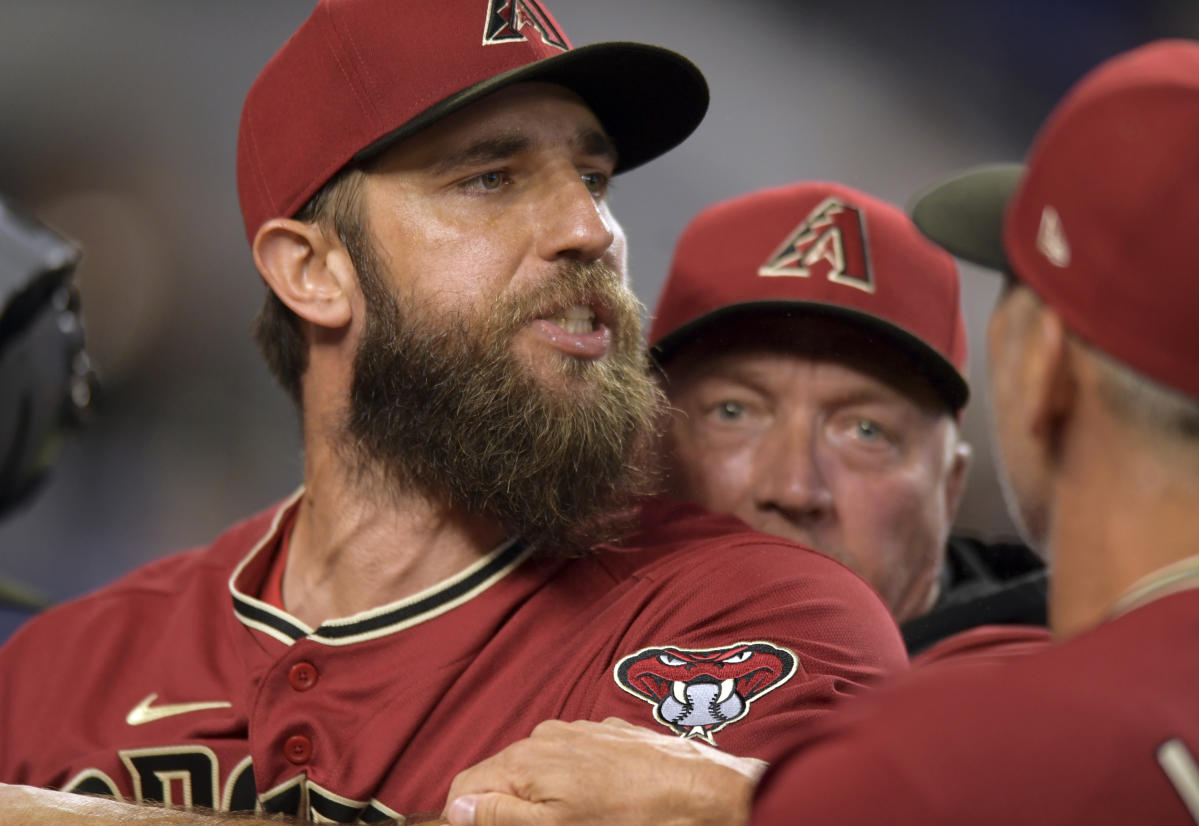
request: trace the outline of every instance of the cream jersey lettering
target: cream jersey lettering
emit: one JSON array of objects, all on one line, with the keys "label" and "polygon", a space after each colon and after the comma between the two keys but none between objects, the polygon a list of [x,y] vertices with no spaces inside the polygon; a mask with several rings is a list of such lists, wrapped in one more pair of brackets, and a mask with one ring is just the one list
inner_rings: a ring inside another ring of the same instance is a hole
[{"label": "cream jersey lettering", "polygon": [[748,530],[742,523],[669,501],[646,503],[640,534],[581,560],[534,560],[512,541],[448,582],[409,599],[314,629],[258,598],[296,498],[229,530],[209,548],[162,559],[83,599],[55,609],[22,628],[0,652],[0,780],[227,810],[263,808],[339,822],[369,822],[400,814],[439,811],[454,775],[528,733],[541,720],[621,718],[680,736],[699,737],[733,753],[774,760],[779,744],[824,715],[842,696],[907,666],[901,638],[878,597],[856,575],[820,554]]},{"label": "cream jersey lettering", "polygon": [[1160,598],[1062,644],[1048,646],[1027,656],[988,660],[977,657],[941,662],[858,700],[771,768],[760,786],[751,826],[811,824],[914,826],[969,823],[973,826],[1129,826],[1195,826],[1199,817],[1199,589]]}]

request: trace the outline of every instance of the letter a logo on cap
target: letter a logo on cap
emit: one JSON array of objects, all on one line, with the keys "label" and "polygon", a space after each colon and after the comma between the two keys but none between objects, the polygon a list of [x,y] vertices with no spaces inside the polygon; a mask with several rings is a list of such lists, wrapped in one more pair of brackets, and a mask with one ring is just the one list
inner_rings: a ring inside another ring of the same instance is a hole
[{"label": "letter a logo on cap", "polygon": [[1070,260],[1070,248],[1063,231],[1059,214],[1052,206],[1046,206],[1043,210],[1036,240],[1036,247],[1052,264],[1060,268],[1068,267]]},{"label": "letter a logo on cap", "polygon": [[489,0],[483,41],[482,45],[494,45],[509,42],[519,42],[528,40],[522,32],[531,25],[538,33],[545,44],[567,51],[569,47],[565,38],[557,28],[552,18],[536,0]]},{"label": "letter a logo on cap", "polygon": [[774,277],[824,277],[833,282],[873,293],[874,287],[867,247],[864,216],[861,211],[834,198],[829,198],[819,204],[787,238],[780,247],[758,271],[759,276]]}]

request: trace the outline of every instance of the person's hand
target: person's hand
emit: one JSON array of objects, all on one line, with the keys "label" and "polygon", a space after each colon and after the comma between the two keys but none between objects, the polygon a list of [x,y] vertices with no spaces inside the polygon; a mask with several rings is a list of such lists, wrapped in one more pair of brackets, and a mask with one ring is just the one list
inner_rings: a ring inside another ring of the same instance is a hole
[{"label": "person's hand", "polygon": [[5,826],[119,826],[126,824],[142,824],[146,826],[219,826],[223,824],[247,824],[247,820],[213,813],[205,814],[118,802],[107,797],[91,796],[19,785],[0,784],[0,822]]},{"label": "person's hand", "polygon": [[602,723],[546,721],[537,727],[532,735],[458,775],[450,788],[445,815],[452,826],[584,826],[589,823],[617,826],[677,824],[681,826],[738,826],[747,822],[753,789],[765,766],[762,761],[728,755],[697,741],[667,736],[611,718]]}]

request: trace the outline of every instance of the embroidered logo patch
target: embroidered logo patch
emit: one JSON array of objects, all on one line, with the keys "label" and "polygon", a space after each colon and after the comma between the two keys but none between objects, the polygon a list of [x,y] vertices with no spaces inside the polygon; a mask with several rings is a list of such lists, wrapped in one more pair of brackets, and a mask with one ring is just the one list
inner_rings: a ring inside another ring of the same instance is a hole
[{"label": "embroidered logo patch", "polygon": [[766,642],[753,641],[712,649],[686,649],[666,646],[644,649],[621,660],[614,669],[614,678],[621,689],[653,705],[656,720],[684,738],[698,738],[715,745],[714,733],[747,715],[753,701],[787,682],[797,671],[798,660],[791,651]]},{"label": "embroidered logo patch", "polygon": [[1042,213],[1036,240],[1036,247],[1055,267],[1064,268],[1070,265],[1070,247],[1066,239],[1059,214],[1052,206],[1045,206]]},{"label": "embroidered logo patch", "polygon": [[516,41],[527,41],[526,30],[530,27],[536,31],[544,43],[564,51],[569,49],[568,42],[546,10],[535,0],[489,0],[483,42],[484,46]]},{"label": "embroidered logo patch", "polygon": [[759,276],[776,277],[822,277],[832,282],[874,293],[874,284],[871,271],[864,217],[858,209],[833,198],[829,198],[819,204],[785,240],[775,253],[759,269]]}]

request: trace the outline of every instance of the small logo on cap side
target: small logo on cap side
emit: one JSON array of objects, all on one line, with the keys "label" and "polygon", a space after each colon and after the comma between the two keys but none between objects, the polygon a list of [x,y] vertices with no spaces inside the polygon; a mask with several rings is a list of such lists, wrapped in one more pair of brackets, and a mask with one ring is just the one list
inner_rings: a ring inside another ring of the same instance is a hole
[{"label": "small logo on cap side", "polygon": [[1036,240],[1036,248],[1054,265],[1060,268],[1066,268],[1070,262],[1070,248],[1065,236],[1062,226],[1060,216],[1052,206],[1045,206],[1042,213]]},{"label": "small logo on cap side", "polygon": [[514,42],[524,42],[528,40],[522,32],[531,25],[538,33],[545,44],[567,51],[569,47],[565,37],[557,28],[548,12],[535,0],[489,0],[484,34],[482,46]]},{"label": "small logo on cap side", "polygon": [[759,268],[758,275],[768,277],[807,277],[823,274],[829,281],[873,293],[875,288],[870,263],[864,217],[861,211],[834,198],[828,198],[817,206],[793,232],[789,234],[777,251]]}]

